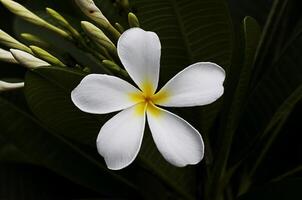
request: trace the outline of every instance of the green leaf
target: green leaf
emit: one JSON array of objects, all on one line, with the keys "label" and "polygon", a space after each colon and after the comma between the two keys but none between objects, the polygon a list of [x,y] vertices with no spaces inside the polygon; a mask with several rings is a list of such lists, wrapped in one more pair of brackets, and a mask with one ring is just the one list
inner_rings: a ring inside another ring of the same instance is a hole
[{"label": "green leaf", "polygon": [[228,0],[228,3],[232,13],[233,20],[238,23],[241,24],[242,19],[246,16],[251,16],[256,19],[261,26],[265,23],[273,1],[267,1],[257,0],[253,1],[247,0],[243,0],[239,1],[235,0]]},{"label": "green leaf", "polygon": [[252,73],[254,61],[255,54],[258,44],[261,33],[259,24],[251,17],[245,17],[243,21],[244,47],[244,59],[242,64],[241,62],[242,67],[240,71],[239,78],[238,83],[237,81],[235,92],[232,98],[231,105],[229,109],[228,115],[227,119],[225,123],[226,126],[224,130],[227,137],[231,137],[236,130],[242,113],[242,108],[243,108],[248,95],[248,91],[250,82],[250,78]]},{"label": "green leaf", "polygon": [[207,187],[208,195],[221,195],[217,193],[217,188],[223,189],[228,183],[230,175],[226,170],[227,164],[232,143],[234,134],[237,128],[242,114],[242,110],[246,101],[249,87],[249,83],[252,70],[253,66],[253,62],[256,50],[260,35],[260,28],[257,22],[253,18],[249,17],[245,17],[242,24],[243,33],[242,34],[244,45],[243,44],[244,49],[243,60],[238,59],[240,60],[235,64],[243,66],[240,69],[238,82],[233,74],[232,80],[236,86],[234,90],[234,94],[229,96],[229,97],[225,102],[224,109],[226,110],[222,118],[222,134],[219,143],[219,149],[216,154],[215,158],[213,171],[209,178],[209,183]]},{"label": "green leaf", "polygon": [[101,193],[107,194],[126,195],[134,191],[134,186],[120,176],[119,176],[108,170],[91,156],[85,153],[61,137],[50,133],[41,126],[38,121],[33,118],[28,114],[17,107],[13,104],[2,98],[0,98],[0,108],[1,112],[0,116],[1,136],[14,145],[32,159],[37,161],[53,171],[79,184],[83,185]]},{"label": "green leaf", "polygon": [[[285,120],[296,104],[296,103],[300,101],[302,97],[301,93],[302,79],[301,80],[302,71],[301,67],[302,61],[299,51],[302,46],[302,37],[300,34],[294,41],[284,52],[276,63],[267,72],[262,75],[262,79],[258,81],[257,85],[250,95],[246,105],[245,110],[240,122],[238,133],[240,133],[237,138],[234,149],[241,149],[239,161],[251,153],[255,153],[255,147],[260,148],[257,150],[265,149],[263,145],[267,144],[267,140],[270,136],[271,130],[273,128],[279,123]],[[234,157],[238,156],[238,151],[236,151]],[[259,157],[259,151],[254,156]]]},{"label": "green leaf", "polygon": [[58,68],[52,67],[54,68],[42,68],[38,69],[33,72],[28,72],[26,76],[25,95],[30,108],[37,117],[48,127],[54,130],[57,134],[67,136],[84,144],[95,146],[96,138],[105,118],[98,118],[93,115],[87,114],[79,110],[71,101],[71,92],[80,82],[86,74],[79,71]]},{"label": "green leaf", "polygon": [[256,52],[255,61],[255,68],[253,74],[252,82],[252,86],[257,85],[257,83],[262,77],[263,73],[269,71],[280,50],[280,47],[284,39],[287,39],[287,27],[284,27],[284,24],[290,24],[289,22],[292,10],[288,9],[290,5],[294,4],[294,1],[284,0],[274,0],[272,7],[265,25],[260,40],[259,45]]},{"label": "green leaf", "polygon": [[297,103],[302,99],[302,83],[284,102],[278,109],[273,116],[263,132],[260,136],[260,140],[263,144],[260,152],[254,162],[254,164],[250,172],[249,172],[252,177],[265,157],[269,149],[281,130],[289,115],[294,108]]},{"label": "green leaf", "polygon": [[38,164],[28,158],[27,156],[14,145],[5,140],[3,136],[0,133],[0,161],[3,162],[14,162],[23,163]]},{"label": "green leaf", "polygon": [[277,200],[298,200],[302,199],[301,186],[302,188],[302,179],[300,178],[295,178],[297,179],[292,179],[275,182],[269,183],[261,187],[255,188],[247,193],[239,197],[238,200],[256,200],[254,199],[261,200],[266,200],[270,199]]},{"label": "green leaf", "polygon": [[[244,59],[240,73],[239,79],[236,86],[235,92],[232,98],[231,102],[232,102],[228,112],[226,121],[225,122],[224,135],[226,136],[225,140],[222,140],[222,145],[226,145],[226,141],[230,141],[229,147],[230,147],[233,135],[237,129],[240,118],[242,114],[242,110],[245,104],[246,100],[248,96],[248,92],[254,61],[255,54],[258,44],[261,32],[258,23],[251,17],[247,17],[243,20],[244,40]],[[230,151],[225,149],[220,152],[222,154],[226,153],[226,155],[219,155],[227,160],[228,155],[227,151]]]}]

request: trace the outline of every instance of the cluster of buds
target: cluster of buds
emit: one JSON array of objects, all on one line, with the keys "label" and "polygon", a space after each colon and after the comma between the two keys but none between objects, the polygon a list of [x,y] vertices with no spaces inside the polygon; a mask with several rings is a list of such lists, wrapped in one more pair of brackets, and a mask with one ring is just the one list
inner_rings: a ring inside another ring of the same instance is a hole
[{"label": "cluster of buds", "polygon": [[[93,0],[75,0],[76,4],[80,9],[92,22],[84,21],[80,22],[83,31],[78,30],[72,26],[69,22],[63,15],[51,8],[46,8],[46,13],[54,20],[55,25],[40,17],[22,5],[12,0],[0,0],[1,4],[17,16],[30,23],[43,28],[59,36],[72,43],[91,56],[95,58],[99,63],[105,73],[114,74],[122,76],[129,76],[120,66],[120,62],[117,56],[116,43],[125,28],[117,22],[112,25],[99,8],[95,4]],[[92,70],[81,64],[71,64],[63,59],[59,58],[52,54],[52,48],[55,44],[48,43],[36,35],[28,33],[21,33],[20,37],[27,42],[23,43],[0,29],[0,45],[4,47],[0,49],[0,61],[17,64],[26,67],[29,71],[41,67],[76,67],[84,71],[88,71]],[[118,0],[117,3],[128,11],[128,23],[130,28],[139,26],[138,18],[134,14],[130,12],[128,0]],[[0,92],[22,87],[23,83],[12,84],[2,81],[0,82]]]}]

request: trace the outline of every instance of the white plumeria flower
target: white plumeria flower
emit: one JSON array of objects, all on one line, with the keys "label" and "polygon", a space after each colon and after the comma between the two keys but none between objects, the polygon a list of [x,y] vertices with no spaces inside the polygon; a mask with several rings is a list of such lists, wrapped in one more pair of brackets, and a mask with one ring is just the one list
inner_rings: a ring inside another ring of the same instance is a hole
[{"label": "white plumeria flower", "polygon": [[140,89],[140,90],[123,80],[114,76],[95,74],[88,75],[81,82],[72,92],[71,96],[74,103],[78,108],[85,112],[96,114],[103,114],[123,110],[107,121],[101,129],[97,139],[97,145],[98,151],[104,158],[109,169],[117,170],[125,167],[132,163],[136,157],[141,146],[146,121],[146,117],[155,143],[160,152],[167,161],[176,166],[182,167],[191,164],[196,164],[202,160],[204,153],[204,144],[201,136],[198,131],[182,118],[157,106],[184,107],[205,105],[212,103],[222,95],[224,90],[223,84],[225,77],[225,71],[216,64],[208,62],[201,62],[191,65],[179,73],[174,77],[160,90],[156,93],[159,77],[161,46],[158,36],[153,32],[148,32],[138,28],[133,28],[124,32],[119,39],[117,47],[119,58],[130,76]]}]

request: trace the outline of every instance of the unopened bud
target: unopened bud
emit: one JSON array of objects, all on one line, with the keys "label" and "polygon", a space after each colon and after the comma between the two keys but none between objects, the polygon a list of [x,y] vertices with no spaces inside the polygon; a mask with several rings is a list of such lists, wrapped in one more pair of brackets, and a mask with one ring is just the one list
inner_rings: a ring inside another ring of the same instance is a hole
[{"label": "unopened bud", "polygon": [[91,19],[96,22],[103,27],[108,27],[110,23],[108,20],[103,14],[100,9],[96,6],[93,0],[75,0],[76,3],[81,10],[85,15]]},{"label": "unopened bud", "polygon": [[18,63],[15,59],[11,53],[11,52],[5,50],[0,48],[0,61],[2,61],[10,63]]},{"label": "unopened bud", "polygon": [[51,64],[57,66],[58,66],[64,67],[67,66],[58,59],[54,56],[50,54],[50,53],[39,47],[35,46],[30,46],[31,49],[37,57],[42,59]]},{"label": "unopened bud", "polygon": [[21,33],[20,36],[25,40],[32,45],[40,46],[41,47],[45,48],[49,48],[51,45],[39,37],[35,35],[33,35],[29,33]]},{"label": "unopened bud", "polygon": [[0,44],[1,44],[9,48],[19,49],[23,51],[25,51],[29,53],[32,53],[29,47],[26,46],[8,34],[2,30],[0,28]]},{"label": "unopened bud", "polygon": [[13,90],[19,89],[24,87],[24,82],[16,83],[11,83],[3,81],[0,80],[0,92],[8,91]]},{"label": "unopened bud", "polygon": [[121,75],[125,77],[129,77],[128,73],[124,70],[117,64],[114,62],[110,60],[103,60],[102,62],[106,68],[110,69],[111,71],[116,72]]},{"label": "unopened bud", "polygon": [[14,49],[10,49],[10,51],[14,57],[18,62],[20,64],[30,69],[34,69],[43,66],[51,66],[50,64],[26,52],[20,50]]},{"label": "unopened bud", "polygon": [[75,0],[76,3],[83,13],[88,17],[98,24],[101,28],[106,30],[111,33],[115,40],[118,40],[121,34],[112,26],[108,20],[103,14],[100,9],[96,6],[93,0]]},{"label": "unopened bud", "polygon": [[44,27],[57,33],[65,38],[71,39],[71,37],[69,34],[62,30],[58,28],[47,22],[20,4],[12,0],[0,0],[3,5],[9,10],[16,15],[29,22],[39,26]]},{"label": "unopened bud", "polygon": [[121,24],[117,23],[115,23],[115,28],[121,33],[123,33],[125,29],[124,28]]},{"label": "unopened bud", "polygon": [[137,17],[134,13],[130,12],[128,15],[128,21],[129,25],[131,28],[135,27],[139,27],[140,26],[139,21]]},{"label": "unopened bud", "polygon": [[82,27],[86,34],[98,45],[105,47],[107,50],[115,55],[117,51],[116,52],[116,47],[113,43],[104,33],[104,32],[97,27],[91,23],[86,21],[82,21],[81,24]]},{"label": "unopened bud", "polygon": [[71,26],[71,25],[61,14],[54,10],[50,8],[46,8],[46,12],[53,18],[63,27],[73,35],[77,38],[81,37],[80,36],[80,35],[76,29]]}]

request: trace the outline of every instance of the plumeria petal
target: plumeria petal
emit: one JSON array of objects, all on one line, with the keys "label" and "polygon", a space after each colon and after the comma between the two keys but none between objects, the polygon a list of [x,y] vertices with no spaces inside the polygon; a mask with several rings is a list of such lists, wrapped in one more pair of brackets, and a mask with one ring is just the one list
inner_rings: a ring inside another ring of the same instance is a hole
[{"label": "plumeria petal", "polygon": [[143,30],[139,28],[131,28],[123,33],[119,39],[117,47],[118,55],[122,63],[129,74],[134,81],[139,87],[139,88],[147,93],[154,93],[157,88],[159,77],[160,58],[161,50],[161,46],[160,41],[157,35],[153,32],[148,32]]},{"label": "plumeria petal", "polygon": [[145,124],[145,112],[141,113],[137,111],[145,108],[144,104],[139,104],[132,107],[126,109],[120,112],[108,121],[101,129],[99,135],[97,139],[97,145],[98,151],[104,158],[108,168],[115,170],[121,169],[131,164],[136,157],[138,153],[141,146]]},{"label": "plumeria petal", "polygon": [[96,74],[92,74],[85,77],[77,87],[72,91],[71,96],[73,103],[80,109],[85,112],[97,114],[101,114],[113,112],[127,108],[137,103],[131,96],[133,94],[140,93],[140,91],[132,85],[121,79],[113,76]]},{"label": "plumeria petal", "polygon": [[[177,107],[199,106],[209,104],[213,102],[219,98],[223,94],[224,90],[223,83],[225,79],[225,71],[221,67],[216,64],[208,62],[200,62],[189,66],[180,72],[169,81],[156,95],[154,99],[159,99],[153,103],[164,106]],[[156,98],[157,95],[160,98]]]},{"label": "plumeria petal", "polygon": [[167,161],[176,166],[181,167],[185,166],[189,164],[196,164],[202,160],[204,153],[204,144],[201,136],[198,131],[187,122],[183,119],[172,113],[157,107],[153,106],[152,107],[148,106],[147,115],[148,123],[154,140],[156,145],[160,152]]}]

